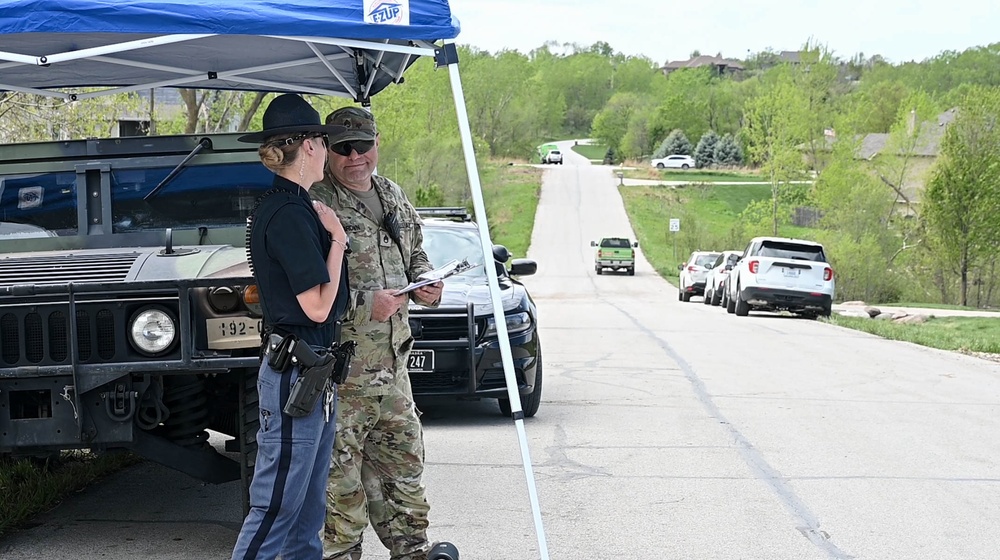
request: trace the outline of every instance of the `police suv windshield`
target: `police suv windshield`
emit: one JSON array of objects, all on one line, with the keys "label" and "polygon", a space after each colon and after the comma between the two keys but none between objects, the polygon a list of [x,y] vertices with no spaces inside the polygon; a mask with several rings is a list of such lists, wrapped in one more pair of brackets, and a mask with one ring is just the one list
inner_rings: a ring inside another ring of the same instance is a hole
[{"label": "police suv windshield", "polygon": [[425,223],[422,229],[424,238],[423,247],[435,269],[455,260],[467,259],[474,268],[466,272],[451,277],[446,281],[471,281],[475,279],[484,280],[487,275],[482,265],[484,261],[482,248],[477,230],[452,227],[437,227],[429,223]]}]

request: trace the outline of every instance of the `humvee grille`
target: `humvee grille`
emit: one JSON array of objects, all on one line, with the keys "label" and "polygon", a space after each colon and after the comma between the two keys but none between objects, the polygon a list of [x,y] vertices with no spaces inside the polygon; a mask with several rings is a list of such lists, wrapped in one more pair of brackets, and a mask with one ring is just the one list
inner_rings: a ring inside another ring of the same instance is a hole
[{"label": "humvee grille", "polygon": [[[34,312],[26,311],[20,313],[10,312],[0,315],[0,366],[51,365],[68,363],[69,353],[69,324],[67,314],[60,310]],[[124,318],[111,309],[90,305],[90,310],[79,309],[76,313],[77,324],[76,342],[79,363],[95,363],[115,359],[119,346],[119,333],[115,331],[117,322],[124,322]]]},{"label": "humvee grille", "polygon": [[20,284],[59,284],[71,282],[123,282],[139,254],[135,253],[118,254],[78,255],[64,255],[37,257],[11,257],[0,260],[0,286]]}]

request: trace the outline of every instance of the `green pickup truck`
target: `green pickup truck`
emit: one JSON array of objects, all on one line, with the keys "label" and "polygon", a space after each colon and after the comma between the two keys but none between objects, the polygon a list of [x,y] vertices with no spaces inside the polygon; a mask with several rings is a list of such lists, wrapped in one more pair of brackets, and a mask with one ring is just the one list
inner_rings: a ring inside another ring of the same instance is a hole
[{"label": "green pickup truck", "polygon": [[595,254],[595,271],[598,275],[602,274],[604,269],[611,269],[615,271],[625,269],[630,276],[635,274],[635,255],[634,248],[638,246],[638,242],[631,242],[628,238],[608,237],[602,238],[599,242],[591,241],[591,247],[597,247]]}]

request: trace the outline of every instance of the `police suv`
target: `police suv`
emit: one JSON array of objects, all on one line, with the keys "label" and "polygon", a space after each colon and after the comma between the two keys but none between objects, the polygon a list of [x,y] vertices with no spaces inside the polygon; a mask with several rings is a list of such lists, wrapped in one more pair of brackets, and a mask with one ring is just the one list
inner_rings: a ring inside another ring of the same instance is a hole
[{"label": "police suv", "polygon": [[740,259],[729,274],[726,301],[727,312],[746,317],[750,310],[775,311],[788,311],[812,318],[831,315],[835,286],[834,273],[821,244],[805,240],[775,237],[759,237],[751,240]]}]

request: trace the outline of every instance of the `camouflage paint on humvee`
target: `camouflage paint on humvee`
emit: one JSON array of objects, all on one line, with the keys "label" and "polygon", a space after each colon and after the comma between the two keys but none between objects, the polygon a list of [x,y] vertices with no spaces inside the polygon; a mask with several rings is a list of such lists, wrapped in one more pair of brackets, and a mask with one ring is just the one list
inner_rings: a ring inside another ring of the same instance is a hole
[{"label": "camouflage paint on humvee", "polygon": [[[212,483],[250,477],[255,450],[257,423],[255,378],[258,365],[260,309],[246,259],[245,234],[247,216],[258,195],[270,188],[273,176],[259,161],[255,146],[236,142],[236,134],[113,138],[0,146],[0,454],[41,454],[70,449],[126,449]],[[240,452],[236,461],[207,446],[208,428],[233,437],[226,448]]]}]

